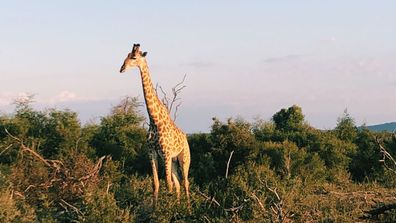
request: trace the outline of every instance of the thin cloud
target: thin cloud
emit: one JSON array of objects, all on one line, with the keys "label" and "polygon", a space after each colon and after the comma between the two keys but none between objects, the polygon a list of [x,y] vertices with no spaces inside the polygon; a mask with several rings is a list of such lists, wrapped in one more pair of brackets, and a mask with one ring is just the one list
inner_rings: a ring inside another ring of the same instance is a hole
[{"label": "thin cloud", "polygon": [[79,100],[80,99],[77,95],[76,93],[66,90],[61,92],[53,98],[52,99],[53,102],[63,102]]},{"label": "thin cloud", "polygon": [[45,99],[40,102],[45,103],[49,103],[53,104],[69,102],[74,102],[93,101],[108,100],[108,98],[103,98],[84,96],[78,95],[78,94],[72,91],[68,90],[64,90],[55,95],[55,96],[48,99]]},{"label": "thin cloud", "polygon": [[24,101],[22,100],[27,99],[33,96],[33,101],[34,103],[43,104],[55,104],[69,102],[95,101],[106,100],[108,100],[108,98],[101,98],[85,96],[81,96],[74,92],[69,90],[63,90],[51,97],[45,97],[38,95],[26,92],[0,92],[0,106],[2,106],[11,105],[15,100],[19,100]]},{"label": "thin cloud", "polygon": [[298,59],[299,59],[303,56],[302,55],[296,54],[292,54],[288,55],[279,57],[270,57],[263,60],[264,63],[274,63],[285,62],[292,61]]},{"label": "thin cloud", "polygon": [[194,61],[196,62],[192,62],[181,64],[183,66],[188,66],[196,68],[205,68],[214,66],[214,63],[201,61]]},{"label": "thin cloud", "polygon": [[14,97],[13,97],[8,93],[3,92],[1,93],[0,94],[0,106],[9,105]]},{"label": "thin cloud", "polygon": [[325,38],[321,40],[322,43],[333,44],[337,42],[337,38],[334,36],[327,36],[329,37],[325,37]]}]

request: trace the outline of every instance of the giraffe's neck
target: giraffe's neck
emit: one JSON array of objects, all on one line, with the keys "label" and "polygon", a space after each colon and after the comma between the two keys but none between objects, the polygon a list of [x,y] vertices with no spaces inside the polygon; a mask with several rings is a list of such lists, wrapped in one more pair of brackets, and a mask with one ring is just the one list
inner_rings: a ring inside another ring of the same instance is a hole
[{"label": "giraffe's neck", "polygon": [[162,124],[162,120],[169,120],[170,118],[167,108],[163,105],[157,96],[152,83],[147,63],[144,63],[139,66],[142,80],[143,91],[148,113],[149,113],[149,117],[154,123],[157,126]]}]

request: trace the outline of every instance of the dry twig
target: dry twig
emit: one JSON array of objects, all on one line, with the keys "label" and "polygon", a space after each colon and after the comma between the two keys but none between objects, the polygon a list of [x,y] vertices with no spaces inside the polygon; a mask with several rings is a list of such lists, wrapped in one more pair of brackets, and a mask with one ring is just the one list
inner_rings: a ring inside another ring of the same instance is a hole
[{"label": "dry twig", "polygon": [[[158,89],[160,90],[163,97],[162,97],[161,101],[167,109],[170,115],[173,111],[173,120],[176,120],[178,110],[181,105],[179,95],[181,92],[186,86],[184,84],[186,77],[186,75],[184,75],[183,79],[172,88],[172,95],[170,98],[161,86],[157,84],[155,88],[156,93],[157,91],[157,97],[158,95]],[[174,108],[174,112],[173,110]]]},{"label": "dry twig", "polygon": [[215,204],[219,207],[221,207],[220,203],[213,197],[210,197],[205,194],[202,192],[198,190],[196,191],[208,201],[210,201],[210,202]]},{"label": "dry twig", "polygon": [[234,152],[234,149],[230,154],[227,164],[227,166],[225,176],[226,180],[228,177],[229,167],[232,156]]},{"label": "dry twig", "polygon": [[82,216],[83,214],[78,208],[74,206],[62,199],[60,199],[60,200],[62,203],[59,203],[62,207],[64,207],[65,211],[66,210],[68,209],[66,208],[61,204],[64,203],[62,204],[64,204],[73,210],[77,213]]},{"label": "dry twig", "polygon": [[277,189],[276,187],[273,189],[268,186],[267,182],[265,182],[266,188],[276,196],[277,200],[277,201],[272,200],[272,206],[270,207],[272,211],[277,217],[279,223],[285,222],[288,213],[284,214],[283,207],[283,201],[277,191]]},{"label": "dry twig", "polygon": [[1,155],[6,152],[9,148],[11,148],[13,144],[11,144],[5,148],[1,153],[0,151],[0,155]]},{"label": "dry twig", "polygon": [[89,174],[85,176],[78,179],[79,181],[83,181],[88,179],[98,174],[102,166],[103,162],[103,161],[106,157],[107,156],[102,156],[97,162],[97,163],[93,169],[91,170]]},{"label": "dry twig", "polygon": [[22,140],[15,136],[10,133],[9,132],[6,128],[5,131],[6,132],[8,136],[17,141],[20,145],[22,149],[22,152],[27,152],[31,154],[34,157],[42,162],[47,166],[53,168],[57,169],[58,171],[63,164],[61,161],[57,160],[52,160],[46,159],[44,158],[32,149],[28,147],[24,144]]},{"label": "dry twig", "polygon": [[227,208],[223,210],[231,212],[236,212],[243,209],[244,205],[243,203],[242,205],[235,207]]},{"label": "dry twig", "polygon": [[251,196],[253,198],[257,201],[260,207],[263,212],[264,214],[265,212],[265,207],[258,197],[257,197],[255,193],[252,193]]},{"label": "dry twig", "polygon": [[377,143],[383,156],[384,157],[380,160],[379,161],[384,164],[384,167],[389,170],[395,174],[396,174],[396,161],[388,151],[383,147],[378,138],[376,138]]}]

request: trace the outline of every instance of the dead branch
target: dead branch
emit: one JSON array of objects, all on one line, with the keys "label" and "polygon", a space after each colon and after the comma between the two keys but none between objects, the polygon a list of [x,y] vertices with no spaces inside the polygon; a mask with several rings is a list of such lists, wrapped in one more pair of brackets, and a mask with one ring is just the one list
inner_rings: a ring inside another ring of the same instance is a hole
[{"label": "dead branch", "polygon": [[11,148],[13,144],[11,144],[5,148],[1,153],[0,151],[0,155],[1,155],[6,152],[9,148]]},{"label": "dead branch", "polygon": [[253,193],[252,192],[251,197],[257,201],[260,207],[263,212],[264,214],[265,212],[265,207],[258,197],[257,197],[255,193]]},{"label": "dead branch", "polygon": [[266,188],[272,193],[276,196],[277,200],[277,201],[272,200],[272,206],[270,207],[273,213],[277,216],[278,222],[282,223],[283,222],[287,219],[286,218],[287,213],[285,216],[283,209],[283,201],[279,195],[276,187],[273,189],[268,186],[267,182],[265,182]]},{"label": "dead branch", "polygon": [[69,174],[70,170],[64,165],[62,161],[58,160],[54,160],[46,159],[43,157],[33,149],[25,145],[21,139],[13,135],[6,130],[5,130],[9,137],[15,140],[20,146],[21,152],[30,154],[36,161],[42,162],[45,166],[51,170],[51,177],[45,181],[39,184],[33,185],[29,185],[24,191],[25,194],[32,188],[43,188],[47,189],[55,185],[60,182],[61,183],[59,187],[64,188],[68,187],[72,187],[73,189],[82,193],[83,192],[82,188],[84,188],[88,181],[98,175],[100,170],[102,167],[104,159],[108,156],[103,156],[99,158],[95,165],[87,171],[87,175],[81,177],[77,179]]},{"label": "dead branch", "polygon": [[51,167],[53,166],[47,161],[47,160],[31,149],[27,147],[23,144],[21,144],[22,150],[22,152],[27,152],[29,153],[39,160],[43,162],[46,166]]},{"label": "dead branch", "polygon": [[16,137],[9,133],[9,132],[5,127],[5,131],[7,134],[8,135],[13,139],[17,141],[18,142],[22,143],[22,140]]},{"label": "dead branch", "polygon": [[378,160],[382,163],[383,163],[385,168],[389,170],[395,174],[396,174],[396,161],[388,151],[383,147],[378,138],[376,138],[376,141],[380,149],[380,151],[382,155],[383,156],[381,160]]},{"label": "dead branch", "polygon": [[31,188],[37,187],[34,185],[30,185],[24,190],[24,194],[26,192]]},{"label": "dead branch", "polygon": [[184,82],[186,78],[186,75],[184,75],[184,76],[181,82],[180,82],[174,87],[172,89],[173,96],[169,109],[171,111],[173,106],[176,101],[180,100],[180,98],[178,98],[178,94],[186,87],[186,85],[182,85]]},{"label": "dead branch", "polygon": [[[244,203],[240,205],[235,207],[225,208],[222,207],[218,201],[213,197],[210,197],[207,195],[198,190],[197,192],[208,201],[210,201],[210,204],[214,203],[215,204],[219,207],[223,208],[223,209],[224,211],[231,212],[237,212],[241,210],[242,210],[245,205],[245,203]],[[249,200],[244,199],[244,202],[246,202]]]},{"label": "dead branch", "polygon": [[214,203],[219,207],[221,207],[220,203],[213,197],[210,197],[205,194],[202,192],[198,190],[197,191],[198,193],[208,201],[212,202],[210,203]]},{"label": "dead branch", "polygon": [[231,221],[232,222],[239,222],[239,219],[238,212],[244,208],[245,204],[245,203],[249,201],[248,199],[244,199],[242,204],[241,205],[229,208],[224,208],[223,207],[224,211],[229,212],[232,214]]},{"label": "dead branch", "polygon": [[13,191],[12,195],[15,195],[24,199],[25,197],[23,194],[17,191]]},{"label": "dead branch", "polygon": [[224,209],[225,211],[232,212],[236,212],[243,209],[244,205],[243,203],[242,205],[235,207],[228,208]]},{"label": "dead branch", "polygon": [[108,182],[106,190],[106,194],[110,193],[109,192],[109,190],[112,185],[112,183]]},{"label": "dead branch", "polygon": [[97,162],[97,164],[95,166],[88,175],[85,176],[78,179],[78,181],[83,181],[88,179],[98,174],[102,166],[103,162],[103,161],[106,157],[107,156],[102,156]]},{"label": "dead branch", "polygon": [[17,137],[12,135],[6,128],[5,131],[9,137],[10,137],[19,143],[22,149],[22,152],[27,152],[31,154],[34,157],[45,164],[45,165],[49,167],[54,168],[57,170],[59,170],[60,166],[64,165],[63,164],[61,161],[57,160],[52,160],[46,159],[44,158],[32,149],[28,147],[24,144],[22,140]]},{"label": "dead branch", "polygon": [[208,223],[212,222],[207,216],[203,216],[203,217]]},{"label": "dead branch", "polygon": [[229,166],[232,156],[234,152],[234,149],[230,154],[227,164],[227,166],[225,176],[226,180],[228,178]]},{"label": "dead branch", "polygon": [[162,97],[161,101],[165,106],[168,110],[170,113],[169,106],[169,100],[167,94],[163,89],[161,85],[160,87],[158,84],[159,89],[160,89],[163,96],[163,99]]},{"label": "dead branch", "polygon": [[174,117],[174,120],[176,120],[178,111],[180,106],[181,106],[182,102],[181,102],[177,104],[175,108],[174,115],[173,119]]},{"label": "dead branch", "polygon": [[[82,215],[84,214],[78,209],[78,208],[74,206],[62,199],[60,199],[61,202],[76,212],[77,214]],[[63,207],[61,204],[61,203],[59,204]],[[64,209],[67,210],[67,208]]]},{"label": "dead branch", "polygon": [[183,79],[173,87],[172,88],[172,96],[168,96],[166,92],[160,85],[156,84],[155,90],[158,97],[158,89],[161,91],[162,97],[161,101],[167,109],[170,114],[173,112],[173,120],[176,120],[178,110],[182,103],[180,100],[179,95],[181,92],[186,86],[187,85],[183,85],[185,81],[186,77],[186,75],[184,75]]}]

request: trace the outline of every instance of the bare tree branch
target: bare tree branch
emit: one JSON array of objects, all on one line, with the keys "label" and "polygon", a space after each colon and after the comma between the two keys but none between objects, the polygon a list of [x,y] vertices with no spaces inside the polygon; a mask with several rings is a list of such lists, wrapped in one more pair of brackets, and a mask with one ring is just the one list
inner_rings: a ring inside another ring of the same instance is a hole
[{"label": "bare tree branch", "polygon": [[88,181],[95,179],[94,177],[98,175],[103,163],[103,160],[108,156],[102,156],[93,167],[87,170],[87,175],[81,177],[77,179],[69,175],[70,169],[64,165],[62,161],[58,160],[54,160],[46,159],[43,157],[32,148],[25,145],[21,139],[13,135],[6,130],[8,136],[16,141],[20,145],[20,149],[22,153],[27,153],[31,155],[34,159],[39,161],[43,163],[47,167],[51,170],[51,177],[43,182],[39,184],[33,185],[29,185],[24,191],[25,194],[32,188],[37,188],[35,187],[44,188],[49,188],[54,186],[57,182],[61,182],[62,187],[70,186],[74,188],[79,192],[83,192],[82,187],[83,189]]},{"label": "bare tree branch", "polygon": [[203,216],[204,219],[209,223],[213,222],[206,216]]},{"label": "bare tree branch", "polygon": [[162,102],[168,110],[170,113],[169,105],[169,101],[168,97],[166,93],[163,89],[162,86],[159,86],[159,90],[160,88],[162,95],[163,93],[163,96],[161,100]]},{"label": "bare tree branch", "polygon": [[206,199],[212,203],[214,203],[219,207],[221,207],[220,203],[213,197],[212,198],[208,196],[199,190],[197,190],[198,193]]},{"label": "bare tree branch", "polygon": [[9,133],[9,132],[5,127],[5,131],[7,134],[9,136],[13,139],[19,142],[20,143],[22,143],[22,140],[16,137]]},{"label": "bare tree branch", "polygon": [[9,148],[11,148],[13,144],[11,144],[5,148],[1,153],[0,151],[0,155],[1,155],[6,152]]},{"label": "bare tree branch", "polygon": [[[77,213],[82,216],[83,216],[83,214],[78,208],[74,206],[62,199],[60,199],[62,203],[68,206],[69,207]],[[65,209],[67,210],[66,207]]]},{"label": "bare tree branch", "polygon": [[31,188],[37,187],[34,185],[30,185],[24,190],[24,194],[25,193]]},{"label": "bare tree branch", "polygon": [[106,157],[107,156],[102,156],[97,162],[97,164],[95,166],[88,175],[85,176],[78,179],[79,181],[83,181],[92,177],[93,177],[93,176],[98,174],[102,166],[103,162],[103,161]]},{"label": "bare tree branch", "polygon": [[186,78],[186,75],[184,75],[184,76],[181,82],[180,82],[174,87],[172,89],[173,96],[172,101],[170,105],[169,109],[171,112],[174,103],[180,99],[179,97],[178,99],[178,95],[186,86],[181,84],[185,83],[184,82]]},{"label": "bare tree branch", "polygon": [[49,160],[44,158],[32,149],[26,146],[25,145],[22,140],[17,137],[12,135],[6,128],[5,130],[7,134],[7,135],[19,143],[22,149],[22,152],[27,152],[31,154],[32,156],[41,161],[47,166],[50,167],[57,169],[59,169],[62,164],[63,166],[63,163],[61,161],[57,160]]},{"label": "bare tree branch", "polygon": [[396,161],[388,151],[383,147],[378,138],[376,138],[376,141],[380,149],[380,151],[382,154],[383,158],[380,160],[379,161],[384,164],[384,167],[389,170],[395,174],[396,174]]},{"label": "bare tree branch", "polygon": [[273,189],[268,186],[267,182],[265,182],[266,188],[276,196],[277,200],[278,201],[272,201],[272,205],[271,208],[272,212],[276,215],[279,223],[281,223],[285,221],[287,217],[287,213],[285,214],[284,215],[283,205],[283,201],[277,191],[277,189],[276,187]]},{"label": "bare tree branch", "polygon": [[186,86],[187,85],[183,85],[185,81],[186,77],[186,75],[184,75],[183,79],[172,88],[172,96],[168,96],[166,92],[160,85],[156,84],[155,90],[158,97],[158,89],[159,89],[162,95],[161,101],[167,109],[170,115],[173,111],[173,120],[176,120],[177,116],[177,113],[181,104],[181,103],[179,96],[181,92]]},{"label": "bare tree branch", "polygon": [[109,192],[109,190],[112,185],[113,184],[109,181],[107,185],[106,192],[107,195]]},{"label": "bare tree branch", "polygon": [[173,120],[176,120],[178,111],[180,106],[181,106],[182,102],[178,103],[180,104],[177,104],[175,108]]},{"label": "bare tree branch", "polygon": [[229,167],[232,156],[234,152],[234,149],[230,154],[227,164],[227,166],[225,176],[226,180],[228,177]]},{"label": "bare tree branch", "polygon": [[255,193],[252,193],[251,196],[253,198],[257,201],[260,207],[263,212],[264,214],[265,212],[265,207],[258,197],[257,197]]},{"label": "bare tree branch", "polygon": [[231,212],[232,213],[234,217],[238,217],[237,214],[240,210],[242,210],[245,205],[245,203],[249,201],[249,199],[244,199],[243,203],[241,205],[233,207],[228,208],[224,208],[214,197],[210,197],[207,195],[198,190],[197,191],[198,193],[208,201],[210,202],[209,207],[213,203],[217,205],[217,207],[221,208],[225,211],[227,212]]},{"label": "bare tree branch", "polygon": [[242,209],[243,209],[244,205],[244,204],[241,205],[236,207],[232,207],[230,208],[224,209],[225,211],[234,212],[238,211]]}]

